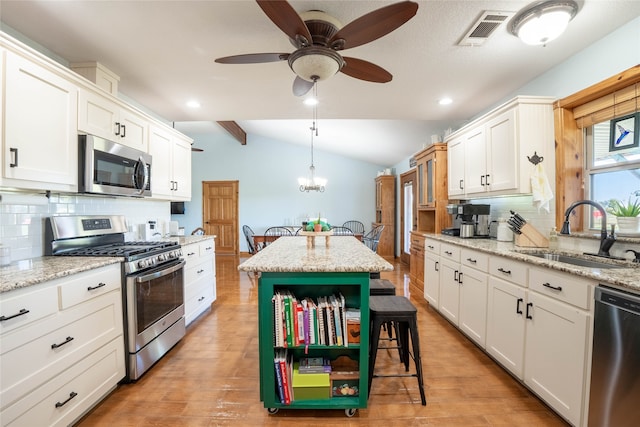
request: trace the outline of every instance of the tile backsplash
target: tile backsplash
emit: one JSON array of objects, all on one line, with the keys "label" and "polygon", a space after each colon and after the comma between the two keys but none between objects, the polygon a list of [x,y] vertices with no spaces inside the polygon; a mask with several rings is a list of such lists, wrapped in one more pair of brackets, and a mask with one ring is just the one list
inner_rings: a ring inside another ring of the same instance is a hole
[{"label": "tile backsplash", "polygon": [[0,194],[0,243],[11,248],[11,261],[27,259],[42,256],[44,252],[44,226],[45,218],[56,215],[84,215],[117,214],[124,215],[130,225],[137,231],[137,224],[142,224],[150,220],[156,220],[159,224],[168,224],[171,218],[170,211],[170,203],[166,201],[154,201],[146,199],[57,194],[52,194],[48,197],[42,193],[4,193]]}]

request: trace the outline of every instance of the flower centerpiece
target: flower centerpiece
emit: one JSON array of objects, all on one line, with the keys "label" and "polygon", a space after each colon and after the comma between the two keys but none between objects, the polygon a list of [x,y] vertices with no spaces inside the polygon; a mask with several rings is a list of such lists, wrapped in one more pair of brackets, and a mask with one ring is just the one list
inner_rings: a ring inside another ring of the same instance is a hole
[{"label": "flower centerpiece", "polygon": [[634,201],[630,196],[626,203],[616,199],[609,200],[607,211],[617,218],[618,229],[620,233],[626,233],[635,234],[640,233],[640,200],[636,198]]}]

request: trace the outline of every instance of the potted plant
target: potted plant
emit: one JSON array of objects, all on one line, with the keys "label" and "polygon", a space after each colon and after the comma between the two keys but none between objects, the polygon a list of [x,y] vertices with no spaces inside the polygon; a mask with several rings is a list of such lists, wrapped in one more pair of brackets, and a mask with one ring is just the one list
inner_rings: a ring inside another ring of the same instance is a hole
[{"label": "potted plant", "polygon": [[633,200],[630,196],[626,203],[616,199],[609,200],[609,204],[608,211],[617,218],[618,229],[620,233],[626,233],[635,234],[640,233],[640,200],[638,199]]}]

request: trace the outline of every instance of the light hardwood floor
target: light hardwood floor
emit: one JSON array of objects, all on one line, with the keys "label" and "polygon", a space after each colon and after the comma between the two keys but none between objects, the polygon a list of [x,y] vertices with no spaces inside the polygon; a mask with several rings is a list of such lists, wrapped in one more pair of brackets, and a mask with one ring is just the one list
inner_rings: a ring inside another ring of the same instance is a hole
[{"label": "light hardwood floor", "polygon": [[[382,277],[391,280],[396,286],[398,295],[408,295],[417,308],[427,406],[421,406],[416,378],[374,378],[368,408],[358,410],[354,417],[348,419],[343,410],[282,410],[271,416],[260,402],[259,391],[257,317],[257,282],[252,275],[238,272],[236,266],[244,259],[232,256],[217,256],[217,284],[218,298],[211,309],[189,326],[186,337],[136,383],[121,385],[79,423],[80,427],[99,426],[302,426],[386,426],[567,426],[559,417],[427,305],[420,290],[409,287],[407,267],[396,262],[395,271],[382,273]],[[397,352],[382,349],[378,354],[376,370],[400,367]]]}]

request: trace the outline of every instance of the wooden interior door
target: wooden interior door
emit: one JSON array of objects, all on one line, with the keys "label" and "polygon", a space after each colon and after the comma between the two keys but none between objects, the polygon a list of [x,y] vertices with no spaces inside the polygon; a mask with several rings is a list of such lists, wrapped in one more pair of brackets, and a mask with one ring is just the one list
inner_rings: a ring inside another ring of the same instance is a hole
[{"label": "wooden interior door", "polygon": [[412,220],[411,229],[412,231],[417,229],[417,182],[415,169],[401,174],[400,179],[400,240],[400,257],[402,262],[408,265],[410,264],[410,253],[405,251],[405,243],[410,241],[410,236],[406,236],[405,229],[406,222],[405,217],[405,186],[411,185],[413,197],[412,198]]},{"label": "wooden interior door", "polygon": [[239,185],[238,181],[203,181],[203,226],[207,235],[216,235],[216,254],[220,254],[239,255],[239,247],[238,206],[238,191]]}]

